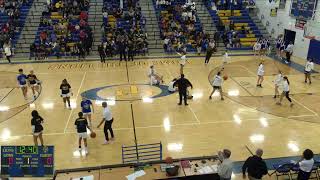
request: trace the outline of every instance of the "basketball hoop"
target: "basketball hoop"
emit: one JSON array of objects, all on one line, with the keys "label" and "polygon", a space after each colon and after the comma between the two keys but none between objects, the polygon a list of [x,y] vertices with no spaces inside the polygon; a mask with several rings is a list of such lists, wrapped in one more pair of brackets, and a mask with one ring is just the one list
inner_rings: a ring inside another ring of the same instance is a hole
[{"label": "basketball hoop", "polygon": [[320,30],[319,32],[320,26],[320,22],[316,20],[319,18],[320,18],[319,15],[320,16],[318,12],[315,11],[313,16],[311,20],[307,21],[307,22],[304,27],[304,37],[309,39],[312,40],[310,39],[315,39],[319,40],[320,38]]}]

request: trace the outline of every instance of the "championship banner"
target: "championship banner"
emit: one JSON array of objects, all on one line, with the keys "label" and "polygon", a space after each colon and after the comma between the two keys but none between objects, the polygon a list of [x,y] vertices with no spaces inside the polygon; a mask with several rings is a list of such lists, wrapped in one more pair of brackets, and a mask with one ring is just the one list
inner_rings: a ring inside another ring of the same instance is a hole
[{"label": "championship banner", "polygon": [[307,22],[306,20],[302,19],[296,19],[295,26],[298,30],[299,29],[303,30],[305,25]]},{"label": "championship banner", "polygon": [[291,6],[290,15],[295,17],[307,19],[311,19],[312,17],[317,4],[317,1],[319,0],[292,0]]},{"label": "championship banner", "polygon": [[276,9],[271,9],[270,12],[270,16],[272,17],[276,17],[277,15],[278,8],[274,8]]}]

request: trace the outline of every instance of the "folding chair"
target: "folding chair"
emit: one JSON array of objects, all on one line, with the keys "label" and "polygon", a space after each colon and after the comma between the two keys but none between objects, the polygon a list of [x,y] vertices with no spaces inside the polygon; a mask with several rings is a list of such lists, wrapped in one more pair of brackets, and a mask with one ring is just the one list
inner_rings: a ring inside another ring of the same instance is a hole
[{"label": "folding chair", "polygon": [[290,171],[294,165],[295,164],[289,163],[285,163],[281,164],[275,164],[271,165],[273,166],[275,170],[271,175],[275,173],[276,175],[277,180],[278,180],[279,175],[280,176],[284,176],[284,175],[288,176],[290,180],[292,180],[291,172]]}]

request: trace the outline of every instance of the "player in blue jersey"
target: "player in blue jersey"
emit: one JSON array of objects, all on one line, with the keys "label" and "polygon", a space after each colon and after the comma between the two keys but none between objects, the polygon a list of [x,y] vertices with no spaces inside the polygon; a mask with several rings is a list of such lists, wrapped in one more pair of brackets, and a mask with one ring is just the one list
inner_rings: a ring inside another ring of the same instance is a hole
[{"label": "player in blue jersey", "polygon": [[19,75],[17,77],[18,84],[22,91],[24,97],[27,101],[27,79],[28,79],[26,75],[23,73],[23,69],[19,69]]},{"label": "player in blue jersey", "polygon": [[87,99],[84,97],[82,97],[81,105],[82,111],[83,114],[85,118],[89,120],[89,126],[92,127],[91,116],[92,112],[93,114],[94,108],[92,102],[88,99]]}]

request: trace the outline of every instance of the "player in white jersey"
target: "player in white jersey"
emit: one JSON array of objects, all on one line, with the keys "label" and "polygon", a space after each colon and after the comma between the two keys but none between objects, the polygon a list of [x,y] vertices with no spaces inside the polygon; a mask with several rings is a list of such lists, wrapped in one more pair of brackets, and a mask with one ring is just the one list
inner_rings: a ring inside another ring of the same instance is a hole
[{"label": "player in white jersey", "polygon": [[311,84],[311,73],[314,68],[314,64],[312,59],[308,59],[308,60],[305,65],[305,82],[306,84],[308,79],[309,80],[309,84]]},{"label": "player in white jersey", "polygon": [[209,97],[209,99],[212,99],[212,96],[216,90],[218,90],[220,94],[221,100],[224,100],[223,96],[222,87],[223,80],[221,76],[221,71],[219,71],[215,76],[211,84],[213,88],[213,89]]},{"label": "player in white jersey", "polygon": [[264,68],[264,62],[262,61],[259,65],[258,67],[257,74],[258,75],[257,86],[258,87],[262,88],[262,85],[261,85],[264,79],[264,71],[265,73]]},{"label": "player in white jersey", "polygon": [[182,51],[181,53],[176,53],[181,56],[179,61],[180,67],[180,74],[185,74],[183,73],[184,65],[185,67],[187,57],[186,56],[186,51]]},{"label": "player in white jersey", "polygon": [[149,69],[148,76],[150,79],[150,85],[161,85],[159,84],[164,82],[163,80],[163,76],[158,75],[154,67],[154,65],[151,65]]},{"label": "player in white jersey", "polygon": [[283,75],[281,71],[282,70],[279,70],[277,75],[276,76],[274,81],[275,89],[275,93],[274,98],[275,98],[280,95],[279,92],[279,87],[282,85]]},{"label": "player in white jersey", "polygon": [[280,98],[279,102],[276,103],[277,105],[281,105],[283,97],[285,96],[288,100],[290,103],[291,108],[293,105],[293,103],[290,97],[289,98],[290,86],[289,87],[290,83],[287,76],[284,76],[283,79],[283,91],[280,97]]},{"label": "player in white jersey", "polygon": [[262,44],[258,41],[254,44],[253,49],[255,57],[256,55],[260,55],[261,45]]},{"label": "player in white jersey", "polygon": [[228,53],[228,50],[226,50],[224,55],[223,56],[223,65],[229,63],[227,62],[231,59]]}]

